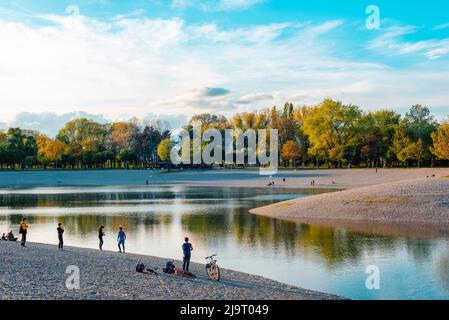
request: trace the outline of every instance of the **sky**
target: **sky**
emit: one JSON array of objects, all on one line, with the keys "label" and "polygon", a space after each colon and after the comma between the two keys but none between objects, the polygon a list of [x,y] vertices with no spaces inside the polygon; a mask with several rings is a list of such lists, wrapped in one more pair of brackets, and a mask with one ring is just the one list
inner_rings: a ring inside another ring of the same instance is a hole
[{"label": "sky", "polygon": [[[394,0],[297,0],[136,0],[132,1],[112,0],[69,1],[59,0],[0,0],[0,128],[18,126],[53,134],[68,120],[84,115],[99,122],[126,120],[134,116],[143,119],[159,119],[169,121],[174,130],[194,114],[208,112],[230,116],[234,113],[264,109],[290,101],[296,104],[316,104],[327,97],[357,105],[367,111],[389,108],[404,114],[412,104],[427,105],[439,120],[449,116],[449,2],[445,0],[410,1]],[[379,9],[379,28],[373,28],[372,11],[367,9],[371,4]]]}]

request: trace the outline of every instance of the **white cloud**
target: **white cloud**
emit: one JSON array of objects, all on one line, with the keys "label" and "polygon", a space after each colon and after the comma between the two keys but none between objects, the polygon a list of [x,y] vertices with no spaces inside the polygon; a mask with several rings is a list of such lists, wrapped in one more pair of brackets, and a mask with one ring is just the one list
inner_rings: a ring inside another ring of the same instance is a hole
[{"label": "white cloud", "polygon": [[431,29],[435,31],[437,30],[440,30],[449,28],[449,22],[447,23],[441,24],[436,26]]},{"label": "white cloud", "polygon": [[417,28],[413,26],[399,27],[389,27],[385,32],[370,42],[369,48],[379,50],[385,53],[396,55],[421,54],[430,59],[437,59],[449,53],[449,38],[441,39],[430,39],[414,41],[401,41],[401,37],[412,34],[417,33]]},{"label": "white cloud", "polygon": [[[179,18],[157,19],[119,17],[108,21],[100,21],[81,16],[41,16],[45,23],[32,26],[24,23],[0,21],[0,122],[13,123],[16,114],[23,112],[37,113],[48,112],[61,116],[77,110],[90,114],[102,115],[107,119],[128,119],[133,116],[143,118],[148,114],[168,114],[174,117],[187,117],[199,112],[231,113],[270,107],[274,104],[281,105],[288,100],[297,103],[314,103],[326,97],[333,97],[369,108],[406,106],[417,103],[443,108],[447,106],[447,89],[449,85],[448,66],[437,60],[426,60],[403,71],[366,59],[357,61],[353,57],[347,58],[345,45],[333,40],[333,32],[346,26],[341,20],[327,21],[320,24],[305,22],[290,22],[234,28],[223,28],[216,24],[190,24]],[[371,43],[371,50],[384,50],[384,46],[395,45],[397,37],[414,29],[397,29],[385,34]],[[394,50],[424,53],[430,58],[445,55],[443,48],[425,43]]]},{"label": "white cloud", "polygon": [[265,2],[265,0],[172,0],[172,6],[176,8],[182,8],[195,7],[205,11],[220,11],[243,10],[248,9],[252,7],[261,3]]}]

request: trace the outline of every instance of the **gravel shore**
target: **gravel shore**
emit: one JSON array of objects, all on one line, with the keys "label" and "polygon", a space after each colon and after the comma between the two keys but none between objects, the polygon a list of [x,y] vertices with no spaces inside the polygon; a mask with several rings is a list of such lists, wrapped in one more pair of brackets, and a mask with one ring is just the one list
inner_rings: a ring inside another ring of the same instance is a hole
[{"label": "gravel shore", "polygon": [[[193,278],[184,278],[180,276],[161,274],[157,276],[137,273],[135,269],[137,263],[142,263],[149,267],[162,267],[168,259],[131,254],[125,254],[72,247],[68,247],[60,252],[56,246],[43,244],[30,243],[23,249],[18,242],[0,241],[1,272],[0,277],[0,299],[5,300],[17,299],[34,300],[143,300],[242,300],[264,300],[268,299],[283,300],[307,300],[340,299],[336,296],[315,292],[284,284],[261,277],[229,270],[222,270],[222,281],[216,282],[206,279],[204,265],[191,263],[191,271],[197,276]],[[70,290],[66,289],[66,281],[70,274],[65,269],[72,264],[80,269],[80,290]],[[180,266],[180,262],[175,260],[175,265]]]},{"label": "gravel shore", "polygon": [[353,226],[359,229],[362,227],[366,228],[375,224],[367,224],[367,222],[375,222],[396,229],[407,224],[424,226],[440,229],[449,230],[449,179],[440,177],[423,178],[385,183],[364,187],[355,188],[339,192],[329,193],[278,203],[268,206],[251,210],[251,213],[299,222],[336,225],[351,221]]}]

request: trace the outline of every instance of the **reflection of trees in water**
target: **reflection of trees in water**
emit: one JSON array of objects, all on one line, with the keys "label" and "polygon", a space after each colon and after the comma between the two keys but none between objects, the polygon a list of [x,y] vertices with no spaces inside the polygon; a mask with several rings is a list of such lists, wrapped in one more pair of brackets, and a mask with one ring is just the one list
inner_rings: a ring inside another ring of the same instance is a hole
[{"label": "reflection of trees in water", "polygon": [[439,284],[443,289],[444,290],[449,293],[449,252],[445,252],[447,253],[441,255],[441,257],[437,260],[436,267],[436,272],[438,277],[440,281]]},{"label": "reflection of trees in water", "polygon": [[[170,225],[172,222],[172,216],[169,214],[147,215],[142,215],[128,214],[130,215],[111,216],[89,215],[74,215],[52,216],[31,216],[27,217],[30,224],[42,225],[47,224],[55,224],[55,229],[58,222],[60,222],[64,224],[66,231],[71,233],[71,234],[83,236],[98,231],[99,226],[102,224],[109,230],[117,230],[120,225],[124,226],[129,231],[135,231],[143,226],[145,230],[152,230],[156,228],[160,225]],[[6,217],[11,227],[17,225],[17,229],[22,216],[20,215],[11,215]]]},{"label": "reflection of trees in water", "polygon": [[[357,262],[366,254],[380,250],[393,252],[403,242],[398,238],[387,236],[378,236],[319,226],[293,223],[271,218],[248,214],[248,208],[234,208],[231,212],[213,215],[202,214],[192,215],[183,215],[182,224],[185,229],[204,238],[214,238],[222,241],[231,234],[237,243],[252,247],[267,247],[282,248],[288,256],[310,255],[324,260],[331,269],[349,261]],[[277,254],[278,250],[274,250],[273,254]],[[413,247],[413,242],[409,243]]]},{"label": "reflection of trees in water", "polygon": [[425,239],[417,239],[407,238],[405,242],[406,246],[407,252],[415,261],[420,262],[426,262],[430,260],[432,255],[433,241]]}]

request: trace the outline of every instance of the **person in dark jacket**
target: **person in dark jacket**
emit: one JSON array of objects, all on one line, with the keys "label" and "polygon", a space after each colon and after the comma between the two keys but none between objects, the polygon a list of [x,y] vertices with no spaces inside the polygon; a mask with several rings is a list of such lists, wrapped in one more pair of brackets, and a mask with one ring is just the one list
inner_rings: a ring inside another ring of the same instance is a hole
[{"label": "person in dark jacket", "polygon": [[102,252],[103,243],[104,245],[103,237],[105,236],[104,229],[104,225],[100,225],[98,232],[99,242],[99,248]]},{"label": "person in dark jacket", "polygon": [[57,229],[59,244],[58,243],[58,247],[61,251],[63,248],[64,241],[63,243],[64,226],[61,224],[63,223],[58,223],[58,227]]}]

